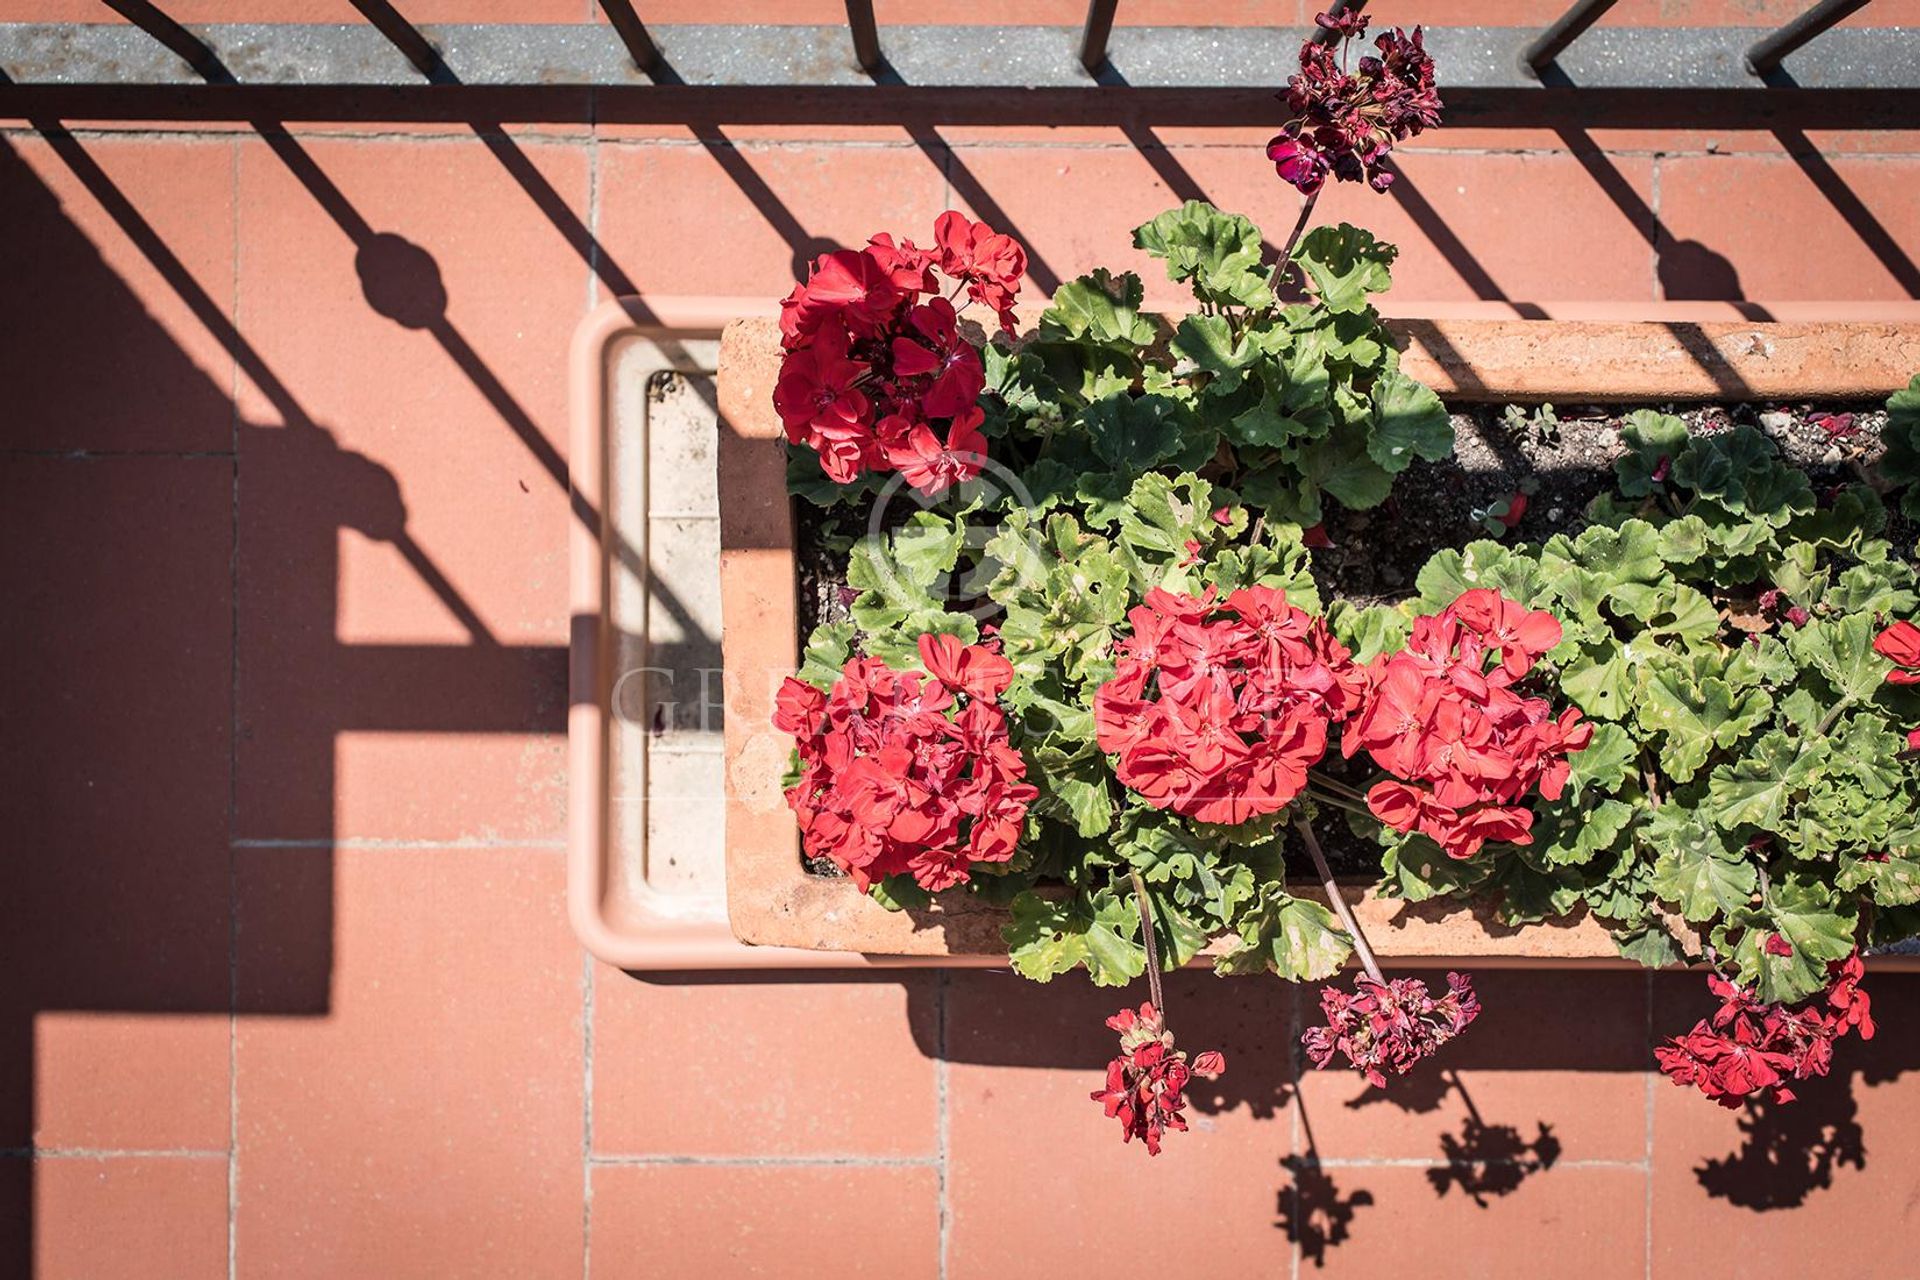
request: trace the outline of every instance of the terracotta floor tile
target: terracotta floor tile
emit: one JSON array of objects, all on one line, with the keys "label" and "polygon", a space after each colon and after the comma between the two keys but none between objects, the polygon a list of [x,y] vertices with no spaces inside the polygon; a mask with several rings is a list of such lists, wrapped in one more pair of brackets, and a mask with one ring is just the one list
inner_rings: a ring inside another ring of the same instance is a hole
[{"label": "terracotta floor tile", "polygon": [[15,675],[0,693],[0,768],[11,782],[0,799],[0,821],[9,838],[9,921],[0,961],[0,1146],[48,1145],[99,1148],[226,1147],[229,892],[227,837],[230,763],[232,464],[228,458],[0,459],[0,595],[26,624],[0,628],[0,665]]},{"label": "terracotta floor tile", "polygon": [[1323,1212],[1303,1213],[1301,1276],[1376,1278],[1414,1274],[1428,1280],[1541,1280],[1546,1276],[1602,1280],[1645,1276],[1646,1174],[1641,1169],[1602,1167],[1559,1168],[1528,1177],[1506,1195],[1487,1195],[1484,1208],[1454,1189],[1440,1196],[1426,1169],[1374,1166],[1326,1170],[1335,1185],[1347,1235],[1335,1242],[1330,1236],[1335,1219]]},{"label": "terracotta floor tile", "polygon": [[[1578,160],[1566,155],[1468,155],[1428,152],[1403,156],[1402,180],[1387,197],[1347,185],[1328,189],[1315,213],[1315,224],[1352,220],[1400,247],[1393,294],[1397,300],[1651,298],[1651,162],[1641,157],[1613,157],[1605,164],[1605,187]],[[1159,264],[1131,248],[1131,228],[1190,197],[1253,216],[1276,246],[1283,240],[1297,212],[1297,198],[1273,177],[1271,166],[1237,148],[1184,147],[1160,150],[956,146],[953,182],[956,198],[1027,245],[1038,284],[1050,274],[1064,280],[1101,265],[1140,272],[1150,301],[1182,297]],[[1580,253],[1565,252],[1566,240],[1535,235],[1541,207],[1553,207],[1557,225],[1580,240]],[[1093,206],[1060,197],[1072,190],[1098,190],[1103,198]]]},{"label": "terracotta floor tile", "polygon": [[[1473,974],[1484,1012],[1463,1037],[1408,1074],[1377,1090],[1351,1070],[1306,1070],[1300,1087],[1320,1156],[1327,1159],[1458,1159],[1492,1155],[1531,1160],[1544,1150],[1563,1160],[1642,1160],[1645,1156],[1646,1072],[1653,1065],[1647,1046],[1646,979],[1641,973],[1483,970]],[[1317,998],[1310,997],[1307,1023],[1317,1020]]]},{"label": "terracotta floor tile", "polygon": [[[1660,211],[1665,230],[1661,251],[1661,276],[1666,296],[1677,298],[1749,297],[1764,300],[1893,299],[1919,296],[1920,211],[1910,196],[1920,175],[1920,159],[1861,157],[1811,158],[1803,164],[1786,156],[1675,157],[1660,164]],[[1781,245],[1818,245],[1818,255],[1781,251]]]},{"label": "terracotta floor tile", "polygon": [[[302,139],[294,152],[254,139],[242,147],[242,327],[268,374],[252,379],[242,437],[240,835],[249,838],[547,839],[558,836],[564,817],[565,579],[568,501],[562,452],[566,350],[585,301],[586,265],[573,245],[479,141],[384,142]],[[514,143],[539,188],[577,215],[584,207],[586,168],[583,148]]]},{"label": "terracotta floor tile", "polygon": [[[1912,1259],[1886,1242],[1908,1236],[1920,1221],[1920,1172],[1910,1155],[1920,1143],[1920,975],[1871,973],[1866,981],[1879,1031],[1871,1043],[1850,1038],[1836,1047],[1833,1075],[1796,1088],[1796,1101],[1727,1110],[1662,1078],[1655,1082],[1652,1257],[1656,1275],[1710,1275],[1726,1258],[1724,1242],[1731,1239],[1786,1272],[1891,1280],[1912,1275]],[[1678,1033],[1711,1006],[1696,975],[1661,977],[1656,1000],[1657,1027],[1663,1035]]]},{"label": "terracotta floor tile", "polygon": [[667,1280],[671,1277],[837,1277],[888,1280],[935,1276],[939,1271],[938,1171],[928,1166],[801,1166],[599,1165],[592,1170],[591,1273],[598,1280]]},{"label": "terracotta floor tile", "polygon": [[579,953],[564,920],[562,861],[553,851],[500,849],[303,851],[268,849],[238,853],[240,994],[243,1003],[288,1005],[290,974],[316,969],[332,974],[327,1006],[315,1015],[242,1017],[238,1033],[238,1259],[243,1275],[557,1275],[577,1272],[582,1244],[583,1039]]},{"label": "terracotta floor tile", "polygon": [[0,375],[8,389],[7,443],[11,448],[158,452],[230,450],[233,438],[233,361],[217,329],[231,319],[234,297],[234,156],[231,144],[221,139],[115,140],[15,136],[0,141],[0,219],[9,229],[0,256],[13,304],[33,321],[9,326],[9,340],[0,346]]},{"label": "terracotta floor tile", "polygon": [[643,293],[717,295],[773,299],[785,293],[817,254],[846,245],[859,246],[881,229],[931,244],[933,219],[947,207],[943,151],[927,155],[894,129],[894,144],[853,147],[664,144],[606,145],[600,149],[599,233],[608,255]]},{"label": "terracotta floor tile", "polygon": [[228,1162],[220,1158],[151,1157],[0,1159],[0,1205],[31,1204],[31,1215],[8,1213],[0,1229],[0,1273],[44,1280],[98,1280],[102,1277],[140,1276],[143,1280],[200,1280],[226,1274],[228,1253]]},{"label": "terracotta floor tile", "polygon": [[1088,1095],[1102,1083],[1115,1038],[1102,1022],[1119,1007],[1146,999],[1142,983],[1124,991],[1097,988],[1073,975],[1041,987],[1007,973],[959,972],[950,979],[948,1028],[950,1133],[951,1277],[1091,1275],[1126,1269],[1138,1257],[1142,1221],[1191,1222],[1180,1234],[1182,1265],[1195,1274],[1272,1274],[1286,1270],[1289,1244],[1276,1226],[1279,1189],[1289,1184],[1291,1064],[1290,990],[1278,981],[1218,979],[1206,973],[1179,974],[1166,984],[1171,1024],[1183,1048],[1222,1050],[1227,1074],[1190,1092],[1189,1132],[1171,1134],[1160,1157],[1150,1157],[1138,1143],[1122,1145],[1118,1127]]},{"label": "terracotta floor tile", "polygon": [[[596,1155],[923,1157],[936,1150],[937,975],[929,973],[870,976],[792,977],[768,974],[635,977],[598,965],[594,993],[593,1149]],[[723,1094],[706,1103],[674,1103],[662,1095],[662,1083],[696,1064],[703,1079],[726,1082]],[[859,1088],[827,1085],[822,1075],[823,1061],[858,1061]]]}]

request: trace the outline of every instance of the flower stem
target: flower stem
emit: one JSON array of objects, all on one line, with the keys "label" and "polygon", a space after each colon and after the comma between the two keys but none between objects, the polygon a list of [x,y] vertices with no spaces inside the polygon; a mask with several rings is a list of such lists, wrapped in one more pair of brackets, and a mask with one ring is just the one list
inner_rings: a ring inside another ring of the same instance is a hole
[{"label": "flower stem", "polygon": [[1368,975],[1377,983],[1385,985],[1386,979],[1353,913],[1340,892],[1309,820],[1303,814],[1295,818],[1295,824],[1314,864],[1330,902],[1352,939],[1355,951]]},{"label": "flower stem", "polygon": [[1357,815],[1372,817],[1372,813],[1359,802],[1336,793],[1322,792],[1309,787],[1307,794],[1317,802],[1329,805]]},{"label": "flower stem", "polygon": [[1308,196],[1302,206],[1295,224],[1280,254],[1280,260],[1273,277],[1273,286],[1276,296],[1284,285],[1291,266],[1291,256],[1309,221],[1319,194],[1318,190]]},{"label": "flower stem", "polygon": [[1143,941],[1147,957],[1147,972],[1151,999],[1155,1009],[1164,1022],[1166,1010],[1163,1001],[1159,958],[1154,933],[1154,925],[1151,905],[1143,879],[1137,870],[1130,870],[1129,875],[1142,923]]},{"label": "flower stem", "polygon": [[1843,696],[1841,700],[1830,710],[1826,714],[1816,728],[1812,736],[1816,739],[1823,738],[1841,714],[1852,705],[1853,699],[1849,696]]},{"label": "flower stem", "polygon": [[1324,787],[1335,793],[1357,803],[1365,803],[1365,794],[1361,791],[1329,777],[1316,775],[1313,780],[1316,786]]}]

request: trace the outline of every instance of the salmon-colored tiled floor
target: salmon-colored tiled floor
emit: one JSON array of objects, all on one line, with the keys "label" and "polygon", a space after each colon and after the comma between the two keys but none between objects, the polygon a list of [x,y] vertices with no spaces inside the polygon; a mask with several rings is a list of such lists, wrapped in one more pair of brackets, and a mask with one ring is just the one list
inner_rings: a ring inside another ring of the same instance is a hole
[{"label": "salmon-colored tiled floor", "polygon": [[[47,1276],[1071,1276],[1101,1273],[1549,1276],[1792,1274],[1911,1275],[1898,1248],[1920,1197],[1920,982],[1875,979],[1884,1032],[1796,1108],[1755,1119],[1722,1112],[1648,1076],[1648,1041],[1694,1016],[1696,980],[1628,974],[1487,973],[1485,1021],[1441,1066],[1378,1099],[1344,1076],[1295,1076],[1299,1007],[1280,984],[1185,975],[1171,985],[1183,1037],[1225,1049],[1233,1068],[1161,1160],[1121,1147],[1089,1099],[1118,995],[991,974],[631,977],[585,958],[562,910],[567,623],[564,359],[576,321],[610,291],[775,297],[799,256],[884,226],[917,235],[950,203],[1008,221],[1052,280],[1132,257],[1125,229],[1172,201],[1205,192],[1282,230],[1293,208],[1258,156],[1264,129],[728,124],[723,130],[572,123],[531,128],[130,126],[45,135],[23,123],[0,138],[0,263],[14,313],[0,355],[8,408],[0,461],[6,830],[11,872],[0,1047],[0,1271]],[[1400,241],[1403,299],[1904,298],[1918,293],[1920,134],[1819,132],[1827,158],[1789,155],[1782,133],[1606,130],[1591,135],[1460,127],[1409,147],[1395,196],[1338,193],[1331,207]],[[1493,19],[1538,20],[1516,0]]]}]

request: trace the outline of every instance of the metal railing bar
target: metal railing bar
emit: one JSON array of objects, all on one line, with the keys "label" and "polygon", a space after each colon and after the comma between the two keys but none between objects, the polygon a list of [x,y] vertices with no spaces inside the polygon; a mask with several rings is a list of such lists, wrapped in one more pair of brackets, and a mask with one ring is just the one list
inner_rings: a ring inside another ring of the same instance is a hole
[{"label": "metal railing bar", "polygon": [[210,83],[231,84],[235,79],[210,46],[147,0],[106,0],[107,5],[179,57],[197,74]]},{"label": "metal railing bar", "polygon": [[408,59],[415,69],[430,80],[451,79],[447,68],[439,53],[418,30],[385,0],[351,0],[356,10]]},{"label": "metal railing bar", "polygon": [[1522,50],[1522,63],[1528,70],[1536,71],[1549,64],[1611,8],[1617,0],[1578,0]]},{"label": "metal railing bar", "polygon": [[1870,0],[1820,0],[1800,15],[1751,45],[1747,51],[1745,60],[1748,70],[1757,75],[1763,75],[1777,68],[1783,59],[1815,38],[1846,17],[1864,7]]},{"label": "metal railing bar", "polygon": [[855,63],[861,71],[870,73],[879,68],[882,58],[872,0],[846,0],[848,22],[854,46]]},{"label": "metal railing bar", "polygon": [[1118,0],[1091,0],[1083,32],[1079,56],[1081,64],[1090,72],[1096,72],[1107,58],[1107,47],[1117,10]]},{"label": "metal railing bar", "polygon": [[[1351,12],[1358,12],[1364,8],[1366,0],[1334,0],[1322,11],[1330,17],[1339,17]],[[1333,38],[1333,32],[1316,25],[1312,39],[1319,43],[1329,43]]]},{"label": "metal railing bar", "polygon": [[599,0],[600,6],[627,49],[638,69],[650,75],[659,67],[661,59],[659,51],[629,0]]}]

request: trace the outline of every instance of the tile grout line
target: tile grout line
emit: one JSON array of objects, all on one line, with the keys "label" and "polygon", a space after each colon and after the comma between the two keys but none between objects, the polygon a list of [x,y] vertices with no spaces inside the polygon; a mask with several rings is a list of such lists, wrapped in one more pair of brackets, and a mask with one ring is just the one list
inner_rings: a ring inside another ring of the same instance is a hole
[{"label": "tile grout line", "polygon": [[0,1159],[65,1159],[88,1160],[127,1159],[168,1159],[223,1160],[229,1158],[229,1151],[225,1149],[171,1148],[128,1148],[34,1147],[0,1149]]},{"label": "tile grout line", "polygon": [[938,1219],[938,1280],[948,1280],[952,1219],[951,1200],[950,1118],[948,1026],[951,970],[943,968],[938,971],[936,986],[936,1059],[935,1063],[937,1182],[936,1204]]},{"label": "tile grout line", "polygon": [[[595,1026],[597,974],[594,956],[582,948],[582,1192],[582,1280],[590,1280],[592,1264],[595,1050]],[[598,275],[600,267],[599,222],[600,152],[597,126],[594,122],[595,106],[590,89],[588,105],[586,222],[587,252],[584,275],[584,314],[591,312],[596,300]],[[591,7],[595,0],[584,0]]]},{"label": "tile grout line", "polygon": [[[1655,1092],[1658,1076],[1656,1072],[1648,1071],[1642,1067],[1645,1080],[1644,1221],[1644,1274],[1648,1280],[1653,1280],[1654,1273],[1653,1248],[1654,1173],[1653,1167],[1655,1134]],[[1645,1019],[1645,1051],[1650,1057],[1653,1048],[1655,1029],[1654,1009],[1655,1005],[1654,970],[1650,968],[1645,971],[1644,984],[1646,1012]]]},{"label": "tile grout line", "polygon": [[[238,828],[238,754],[241,731],[240,630],[240,565],[241,507],[239,443],[241,437],[240,384],[240,352],[236,349],[227,351],[231,361],[229,398],[231,407],[232,509],[229,594],[230,618],[230,705],[228,886],[229,890],[229,1042],[228,1047],[229,1125],[227,1159],[227,1280],[237,1279],[238,1129],[239,1108],[238,1087],[239,928],[238,851],[233,839]],[[230,318],[236,342],[241,331],[241,138],[229,139],[232,249]]]},{"label": "tile grout line", "polygon": [[[1306,1159],[1302,1162],[1305,1166],[1317,1169],[1364,1169],[1371,1168],[1442,1169],[1495,1169],[1510,1168],[1533,1169],[1539,1165],[1536,1160],[1511,1157],[1453,1160],[1412,1157],[1334,1157]],[[1592,1158],[1555,1160],[1551,1169],[1604,1169],[1644,1171],[1644,1161]]]},{"label": "tile grout line", "polygon": [[267,850],[273,849],[304,850],[346,849],[363,850],[514,849],[566,849],[567,841],[563,838],[519,839],[424,839],[418,840],[366,837],[351,837],[342,839],[272,838],[237,838],[230,841],[231,848],[240,849]]},{"label": "tile grout line", "polygon": [[[376,129],[351,130],[294,128],[276,131],[294,139],[336,142],[386,142],[446,145],[505,139],[548,146],[592,147],[600,143],[625,149],[705,147],[699,139],[667,138],[602,138],[574,131],[471,132],[401,133]],[[740,149],[791,150],[826,147],[863,150],[906,149],[919,146],[915,142],[825,135],[808,137],[746,138],[724,144]],[[1734,151],[1703,145],[1695,149],[1648,146],[1598,148],[1596,153],[1610,157],[1703,159],[1738,158],[1777,162],[1794,160],[1793,154],[1774,150]],[[1131,141],[1029,139],[944,141],[943,146],[976,151],[1036,149],[1086,151],[1140,151]],[[76,139],[153,140],[188,143],[228,136],[199,129],[95,127],[69,130]],[[1435,144],[1405,148],[1406,155],[1487,156],[1571,156],[1566,147],[1488,146],[1451,146]],[[1178,152],[1244,150],[1248,143],[1224,138],[1218,141],[1185,141],[1148,149]],[[1838,152],[1847,161],[1911,160],[1920,157],[1920,150]],[[37,131],[27,126],[0,127],[0,137],[32,137]],[[1228,132],[1242,127],[1226,125],[1201,127]],[[581,123],[597,128],[591,115]]]},{"label": "tile grout line", "polygon": [[13,458],[38,458],[73,461],[115,460],[122,459],[167,459],[171,460],[238,459],[236,450],[159,450],[139,449],[111,450],[6,448],[0,450],[0,457]]},{"label": "tile grout line", "polygon": [[583,1209],[582,1216],[582,1277],[586,1280],[591,1276],[591,1240],[593,1205],[593,1169],[594,1025],[596,978],[594,957],[582,948],[583,1119],[582,1146]]},{"label": "tile grout line", "polygon": [[681,1167],[784,1168],[872,1167],[877,1168],[939,1168],[939,1155],[916,1156],[814,1155],[788,1156],[720,1156],[657,1154],[638,1154],[628,1155],[600,1154],[587,1157],[592,1167]]},{"label": "tile grout line", "polygon": [[1303,1108],[1300,1065],[1301,1024],[1300,989],[1297,984],[1288,987],[1289,1015],[1288,1065],[1293,1087],[1290,1127],[1289,1155],[1295,1159],[1291,1181],[1285,1191],[1289,1206],[1289,1217],[1293,1227],[1290,1243],[1290,1280],[1299,1280],[1302,1256],[1300,1216],[1299,1163]]}]

